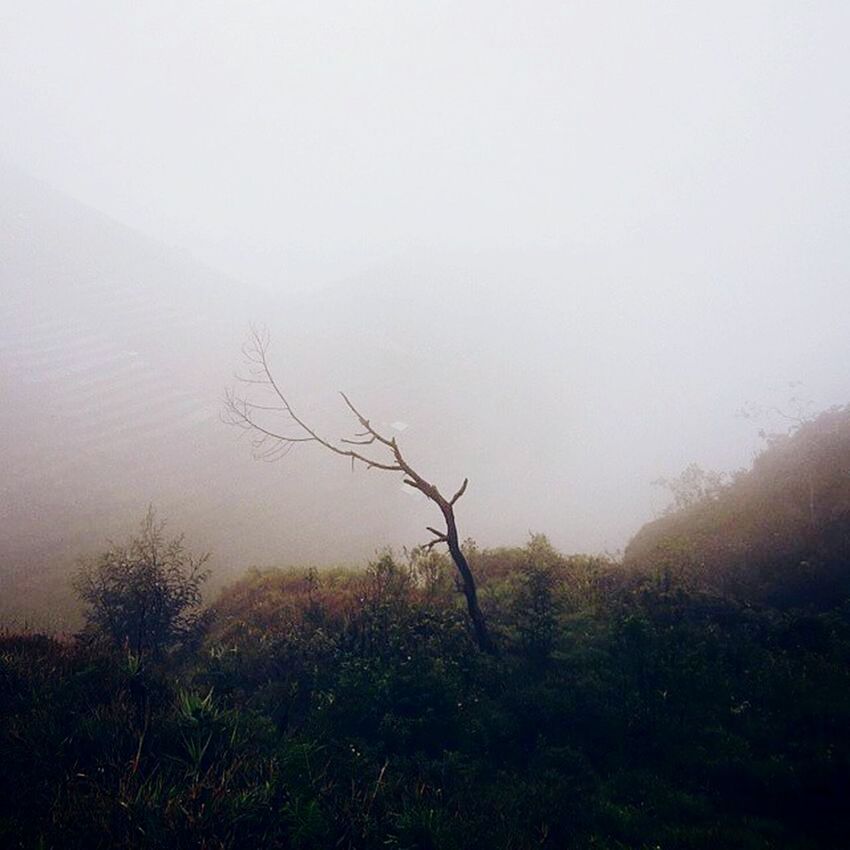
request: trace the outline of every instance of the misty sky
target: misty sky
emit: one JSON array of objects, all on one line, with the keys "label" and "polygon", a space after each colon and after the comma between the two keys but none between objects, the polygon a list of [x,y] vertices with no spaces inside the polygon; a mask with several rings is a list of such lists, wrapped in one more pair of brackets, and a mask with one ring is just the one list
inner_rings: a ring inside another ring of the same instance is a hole
[{"label": "misty sky", "polygon": [[[353,330],[364,327],[385,350],[429,358],[429,334],[398,325],[406,295],[416,304],[418,323],[443,327],[438,348],[464,373],[463,397],[444,398],[448,410],[472,403],[469,388],[505,385],[499,440],[530,432],[552,459],[532,458],[534,443],[481,462],[479,480],[494,469],[488,493],[477,495],[482,527],[504,489],[517,486],[530,497],[504,536],[513,540],[538,520],[567,548],[619,546],[659,507],[649,505],[652,477],[674,474],[692,460],[723,470],[747,464],[759,445],[755,424],[734,419],[744,402],[785,404],[797,380],[817,408],[850,400],[850,62],[847,51],[850,5],[843,2],[290,3],[286,2],[52,2],[0,0],[0,158],[102,212],[232,276],[280,295],[339,287],[364,298],[345,302]],[[382,327],[370,310],[389,291],[403,302]],[[457,326],[441,326],[440,311],[453,309],[456,295],[462,314]],[[409,437],[426,446],[432,425]],[[489,422],[472,435],[485,448]],[[557,535],[569,514],[577,531]]]},{"label": "misty sky", "polygon": [[255,276],[269,285],[298,288],[338,278],[414,247],[481,251],[587,245],[613,250],[626,241],[653,239],[659,277],[672,258],[691,252],[731,254],[737,275],[719,284],[742,287],[754,259],[764,252],[814,248],[844,262],[850,164],[847,154],[850,90],[846,45],[850,8],[843,2],[450,3],[132,2],[50,2],[6,0],[0,6],[0,139],[1,155],[97,208],[222,265],[237,276]]}]

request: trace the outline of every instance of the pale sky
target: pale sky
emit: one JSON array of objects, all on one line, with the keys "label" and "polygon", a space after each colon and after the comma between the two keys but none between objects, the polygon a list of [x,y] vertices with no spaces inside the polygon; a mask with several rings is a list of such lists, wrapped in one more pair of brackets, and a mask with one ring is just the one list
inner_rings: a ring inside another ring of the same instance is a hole
[{"label": "pale sky", "polygon": [[670,252],[707,248],[725,254],[769,250],[806,240],[829,252],[843,252],[848,220],[850,80],[846,50],[850,7],[844,2],[535,2],[160,2],[3,0],[0,9],[0,155],[97,208],[238,273],[278,286],[298,288],[337,278],[415,247],[476,251],[590,245],[610,250],[626,240],[655,240],[660,268]]}]

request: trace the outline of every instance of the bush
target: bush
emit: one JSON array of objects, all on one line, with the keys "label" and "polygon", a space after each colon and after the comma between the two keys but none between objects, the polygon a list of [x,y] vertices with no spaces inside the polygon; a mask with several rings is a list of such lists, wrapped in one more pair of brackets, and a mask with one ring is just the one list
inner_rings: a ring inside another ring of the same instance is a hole
[{"label": "bush", "polygon": [[83,563],[74,581],[74,588],[88,608],[85,614],[88,634],[105,639],[117,648],[127,649],[138,658],[150,656],[159,659],[171,649],[188,643],[198,636],[205,619],[201,612],[201,588],[210,573],[203,568],[210,555],[195,556],[184,549],[182,536],[166,540],[164,533],[165,523],[157,521],[154,510],[149,508],[142,522],[139,535],[122,545],[115,545],[92,561]]}]

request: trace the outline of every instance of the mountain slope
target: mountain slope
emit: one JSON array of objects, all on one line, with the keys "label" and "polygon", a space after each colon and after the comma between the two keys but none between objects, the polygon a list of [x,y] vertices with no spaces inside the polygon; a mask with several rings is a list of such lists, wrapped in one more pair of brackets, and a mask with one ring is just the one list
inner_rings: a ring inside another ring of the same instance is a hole
[{"label": "mountain slope", "polygon": [[748,598],[786,605],[833,605],[850,591],[850,407],[832,409],[796,429],[793,433],[774,438],[749,471],[741,474],[714,498],[707,499],[644,526],[626,548],[626,566],[678,570],[686,580]]},{"label": "mountain slope", "polygon": [[287,543],[299,535],[275,533],[275,479],[257,474],[245,446],[218,421],[222,390],[232,371],[250,319],[269,314],[268,299],[237,284],[6,167],[0,171],[0,357],[0,386],[4,401],[0,415],[0,460],[4,473],[0,488],[0,613],[24,617],[42,614],[53,602],[67,598],[66,576],[77,556],[101,547],[108,536],[129,533],[150,501],[197,545],[214,549],[220,570],[287,553]]}]

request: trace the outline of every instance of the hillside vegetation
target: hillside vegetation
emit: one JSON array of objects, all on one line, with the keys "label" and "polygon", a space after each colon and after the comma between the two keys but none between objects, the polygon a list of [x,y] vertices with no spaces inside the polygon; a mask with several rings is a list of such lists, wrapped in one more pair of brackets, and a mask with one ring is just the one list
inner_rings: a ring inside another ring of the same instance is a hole
[{"label": "hillside vegetation", "polygon": [[[773,442],[753,467],[727,487],[641,530],[621,564],[607,558],[562,555],[538,534],[520,549],[479,550],[470,541],[464,549],[480,584],[481,605],[501,651],[494,657],[476,650],[449,561],[436,553],[382,554],[365,570],[254,570],[221,593],[195,626],[152,651],[121,646],[94,620],[77,641],[61,642],[39,634],[4,634],[0,640],[0,758],[6,767],[0,774],[0,845],[12,848],[492,848],[825,850],[844,846],[850,822],[846,806],[850,769],[850,609],[847,590],[850,412],[837,409]],[[86,574],[92,581],[109,574],[107,556]],[[145,547],[121,549],[122,564]]]},{"label": "hillside vegetation", "polygon": [[850,407],[832,409],[784,434],[768,437],[768,448],[756,459],[751,470],[737,474],[728,486],[711,488],[707,494],[692,499],[692,504],[643,527],[624,552],[626,566],[675,572],[685,582],[744,600],[794,607],[806,604],[827,608],[850,590]]}]

